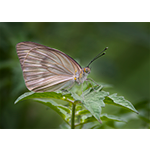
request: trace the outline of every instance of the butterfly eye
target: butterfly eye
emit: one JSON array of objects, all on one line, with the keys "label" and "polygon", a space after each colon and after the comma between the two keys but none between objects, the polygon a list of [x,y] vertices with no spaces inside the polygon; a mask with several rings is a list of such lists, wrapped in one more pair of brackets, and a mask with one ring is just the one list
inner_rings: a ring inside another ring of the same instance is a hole
[{"label": "butterfly eye", "polygon": [[85,69],[84,67],[84,72],[88,73],[89,75],[90,71],[90,68],[86,67]]}]

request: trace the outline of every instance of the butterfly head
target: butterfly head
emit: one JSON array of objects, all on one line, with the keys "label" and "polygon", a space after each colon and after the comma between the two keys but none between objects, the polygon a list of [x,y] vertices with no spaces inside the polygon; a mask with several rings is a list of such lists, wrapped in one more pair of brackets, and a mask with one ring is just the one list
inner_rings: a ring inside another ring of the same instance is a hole
[{"label": "butterfly head", "polygon": [[85,67],[84,69],[83,67],[83,72],[87,74],[89,74],[91,70],[89,67]]}]

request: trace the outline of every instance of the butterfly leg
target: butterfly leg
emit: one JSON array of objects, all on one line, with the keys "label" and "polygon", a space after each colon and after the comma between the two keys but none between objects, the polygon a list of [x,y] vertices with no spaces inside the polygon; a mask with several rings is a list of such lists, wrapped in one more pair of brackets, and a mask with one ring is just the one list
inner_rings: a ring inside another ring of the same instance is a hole
[{"label": "butterfly leg", "polygon": [[89,89],[90,87],[87,83],[88,80],[86,80],[86,84]]},{"label": "butterfly leg", "polygon": [[[95,82],[92,78],[87,78],[88,81],[92,80],[90,81],[93,81],[97,86],[101,86]],[[90,82],[90,83],[91,83],[92,82]]]},{"label": "butterfly leg", "polygon": [[[101,86],[95,82],[92,78],[87,78],[86,81],[89,81],[91,84],[92,86],[92,81],[91,83],[92,80],[96,85],[100,87],[101,90],[103,87],[104,86]],[[96,91],[93,87],[93,85],[92,87],[94,91]]]}]

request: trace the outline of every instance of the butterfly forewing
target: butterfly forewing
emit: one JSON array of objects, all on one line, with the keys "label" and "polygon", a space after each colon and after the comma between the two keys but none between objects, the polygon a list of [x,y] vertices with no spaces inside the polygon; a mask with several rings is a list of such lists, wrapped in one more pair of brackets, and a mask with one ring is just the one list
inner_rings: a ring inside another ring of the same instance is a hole
[{"label": "butterfly forewing", "polygon": [[31,90],[37,92],[54,91],[62,89],[74,83],[74,76],[76,71],[80,72],[81,68],[79,64],[70,57],[62,52],[58,50],[41,45],[36,43],[30,42],[22,42],[17,44],[17,53],[20,60],[21,66],[23,71],[23,75],[25,80],[26,85],[30,91]]}]

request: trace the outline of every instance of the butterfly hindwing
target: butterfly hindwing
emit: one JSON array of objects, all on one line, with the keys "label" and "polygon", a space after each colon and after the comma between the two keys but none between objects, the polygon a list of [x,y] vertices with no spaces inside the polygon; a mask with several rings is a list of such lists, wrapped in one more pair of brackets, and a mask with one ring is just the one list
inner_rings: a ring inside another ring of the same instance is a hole
[{"label": "butterfly hindwing", "polygon": [[17,44],[16,49],[17,47],[17,53],[20,60],[21,66],[23,71],[23,75],[25,80],[26,85],[28,89],[36,92],[43,92],[54,91],[59,90],[68,86],[74,83],[74,79],[75,71],[81,71],[81,68],[79,64],[69,56],[58,50],[47,47],[36,43],[30,42],[22,42]]}]

